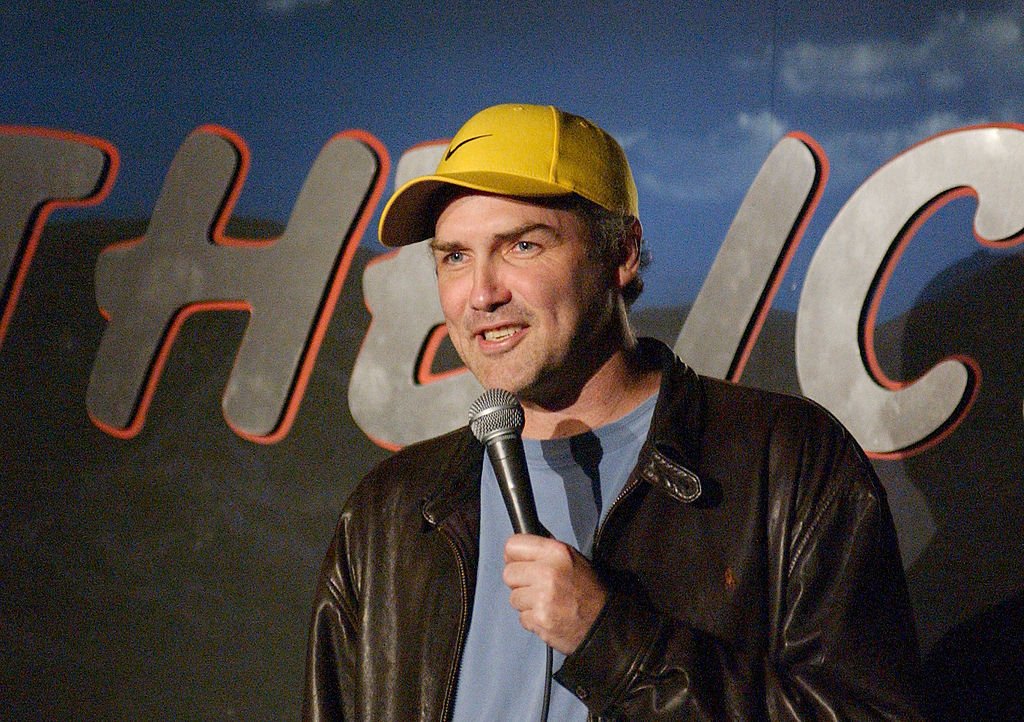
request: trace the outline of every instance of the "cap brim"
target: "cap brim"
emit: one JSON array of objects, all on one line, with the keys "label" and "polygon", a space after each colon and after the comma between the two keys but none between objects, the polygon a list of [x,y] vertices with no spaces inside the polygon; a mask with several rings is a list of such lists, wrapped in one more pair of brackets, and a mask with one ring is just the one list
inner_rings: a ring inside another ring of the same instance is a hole
[{"label": "cap brim", "polygon": [[494,194],[521,197],[557,197],[571,194],[573,190],[557,184],[519,176],[493,172],[474,172],[458,174],[422,176],[408,181],[389,200],[382,213],[378,229],[379,237],[382,244],[389,247],[398,247],[425,240],[433,236],[437,218],[441,211],[442,191],[446,189],[457,188]]}]

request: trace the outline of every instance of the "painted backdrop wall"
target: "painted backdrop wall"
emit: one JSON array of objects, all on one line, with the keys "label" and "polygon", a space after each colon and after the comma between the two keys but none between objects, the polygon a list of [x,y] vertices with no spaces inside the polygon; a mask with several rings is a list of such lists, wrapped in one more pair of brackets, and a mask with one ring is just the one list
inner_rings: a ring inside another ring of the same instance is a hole
[{"label": "painted backdrop wall", "polygon": [[[239,309],[199,313],[185,320],[167,354],[143,424],[125,439],[91,422],[87,390],[108,322],[99,309],[96,273],[105,249],[146,234],[171,163],[191,132],[212,124],[247,145],[250,162],[223,234],[232,238],[272,238],[282,233],[320,150],[341,131],[358,128],[382,149],[381,185],[391,189],[399,158],[417,144],[449,136],[475,109],[506,100],[551,103],[592,118],[617,136],[631,157],[654,261],[635,319],[642,330],[673,343],[758,170],[786,133],[806,133],[828,158],[820,199],[779,282],[740,381],[779,390],[802,391],[796,368],[796,315],[812,259],[846,201],[886,162],[941,132],[982,124],[1024,124],[1024,11],[1014,2],[779,2],[585,3],[478,4],[346,3],[323,0],[103,4],[12,2],[0,7],[0,138],[47,129],[94,140],[108,152],[104,187],[94,189],[94,205],[37,206],[0,249],[12,250],[0,305],[5,310],[0,353],[0,631],[0,703],[15,719],[297,719],[309,602],[316,572],[341,504],[360,475],[387,453],[352,419],[349,382],[372,317],[364,302],[363,270],[381,251],[372,233],[379,209],[373,197],[366,200],[368,230],[351,250],[286,433],[268,445],[235,433],[219,407],[250,317]],[[1020,717],[1021,694],[1024,480],[1022,256],[1018,243],[980,245],[974,234],[975,197],[959,194],[926,218],[898,257],[878,304],[873,353],[890,379],[911,381],[946,356],[971,356],[978,370],[975,398],[959,426],[923,452],[875,459],[896,517],[929,677],[929,704],[940,719]],[[0,176],[0,207],[13,208],[25,177]]]}]

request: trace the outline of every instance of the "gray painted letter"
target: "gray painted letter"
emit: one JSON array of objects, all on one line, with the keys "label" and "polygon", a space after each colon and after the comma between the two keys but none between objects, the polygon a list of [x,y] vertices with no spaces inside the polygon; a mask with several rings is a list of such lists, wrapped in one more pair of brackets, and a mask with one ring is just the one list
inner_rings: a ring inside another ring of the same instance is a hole
[{"label": "gray painted letter", "polygon": [[964,403],[971,391],[967,366],[957,360],[945,358],[917,380],[905,384],[886,380],[878,368],[865,368],[865,359],[873,359],[873,300],[883,292],[886,272],[914,227],[912,222],[936,203],[967,187],[979,198],[974,227],[979,238],[994,243],[1011,239],[1024,228],[1024,129],[1013,127],[976,127],[939,135],[905,152],[882,167],[852,195],[824,235],[810,265],[799,303],[796,333],[796,361],[802,391],[836,413],[866,449],[876,454],[910,454],[961,419]]},{"label": "gray painted letter", "polygon": [[[348,397],[353,418],[364,432],[380,446],[398,448],[466,424],[469,406],[482,389],[471,373],[459,373],[425,384],[417,383],[417,366],[425,342],[433,329],[444,322],[437,294],[433,260],[424,243],[415,243],[384,256],[366,268],[363,279],[365,300],[373,319],[352,371]],[[432,172],[445,148],[442,144],[417,147],[403,154],[396,170],[396,187],[414,177]]]},{"label": "gray painted letter", "polygon": [[2,343],[49,211],[58,206],[96,204],[106,196],[116,175],[117,153],[112,146],[95,138],[42,129],[0,126],[0,275],[0,345]]},{"label": "gray painted letter", "polygon": [[189,135],[173,160],[145,236],[131,243],[108,247],[99,258],[96,271],[97,301],[109,320],[98,351],[87,393],[87,408],[96,424],[113,435],[129,437],[140,431],[153,390],[178,327],[186,316],[199,310],[247,310],[251,315],[222,400],[224,416],[236,433],[253,441],[275,442],[288,431],[359,235],[356,231],[373,207],[367,200],[372,190],[380,191],[380,166],[384,151],[374,139],[355,130],[335,137],[325,145],[305,180],[284,233],[273,241],[244,243],[220,236],[244,176],[248,154],[241,139],[222,128],[206,125]]},{"label": "gray painted letter", "polygon": [[827,176],[827,163],[823,152],[806,136],[788,135],[777,144],[764,163],[744,199],[674,345],[675,352],[698,372],[720,378],[739,380],[775,293],[802,235],[806,222],[813,213]]}]

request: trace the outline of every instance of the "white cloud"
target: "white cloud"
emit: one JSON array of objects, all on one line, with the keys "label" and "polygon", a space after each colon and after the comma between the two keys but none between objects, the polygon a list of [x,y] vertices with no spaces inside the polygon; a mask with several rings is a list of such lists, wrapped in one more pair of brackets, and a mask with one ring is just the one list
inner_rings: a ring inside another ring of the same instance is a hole
[{"label": "white cloud", "polygon": [[261,0],[262,9],[270,13],[278,15],[286,15],[308,7],[324,8],[330,6],[332,0]]},{"label": "white cloud", "polygon": [[[784,119],[766,111],[751,113],[739,112],[732,123],[698,136],[694,134],[658,134],[647,131],[634,132],[629,136],[634,140],[629,156],[642,197],[651,196],[677,203],[732,203],[744,194],[773,147],[785,133],[796,129]],[[986,122],[983,118],[942,110],[920,117],[911,123],[879,129],[836,129],[815,138],[827,154],[831,166],[839,172],[846,183],[858,184],[887,161],[914,145],[942,132]]]},{"label": "white cloud", "polygon": [[[811,131],[829,158],[834,182],[857,185],[891,158],[938,133],[1000,119],[1024,119],[1024,9],[1011,11],[942,16],[911,40],[880,39],[830,44],[802,42],[779,51],[779,82],[782,89],[799,97],[846,98],[884,107],[882,101],[909,96],[924,103],[912,119],[871,127],[853,115],[848,123],[832,122],[819,134]],[[733,202],[745,192],[773,146],[787,131],[805,129],[768,110],[748,110],[737,113],[727,125],[688,133],[635,131],[619,137],[629,154],[641,193],[679,203]],[[748,55],[733,62],[736,68],[762,68],[767,59]],[[963,102],[968,91],[981,100],[973,105]]]},{"label": "white cloud", "polygon": [[984,17],[973,23],[968,24],[968,30],[970,37],[970,42],[989,51],[1001,54],[1010,53],[1018,56],[1024,43],[1024,33],[1021,26],[1021,13],[1014,14],[1006,13]]},{"label": "white cloud", "polygon": [[906,49],[893,42],[868,41],[843,45],[829,46],[803,42],[782,51],[779,79],[788,91],[798,96],[838,94],[876,100],[895,96],[907,90],[908,82],[898,71],[905,66],[900,57],[906,55]]},{"label": "white cloud", "polygon": [[827,153],[831,166],[839,172],[833,178],[859,182],[887,160],[939,132],[1001,119],[1024,118],[1024,8],[997,12],[962,12],[939,17],[910,40],[874,38],[858,42],[832,43],[801,42],[779,51],[779,85],[784,91],[803,99],[848,99],[859,103],[876,118],[889,101],[900,107],[905,96],[918,108],[916,117],[901,122],[891,118],[888,125],[876,126],[862,124],[856,112],[845,125],[839,116],[815,137]]},{"label": "white cloud", "polygon": [[641,129],[631,131],[627,133],[613,133],[616,140],[624,150],[628,151],[636,146],[649,136],[646,130]]},{"label": "white cloud", "polygon": [[737,126],[742,130],[748,131],[753,139],[760,139],[766,144],[776,142],[786,131],[786,126],[782,120],[768,110],[752,114],[741,111],[737,117]]},{"label": "white cloud", "polygon": [[953,93],[961,89],[965,83],[965,78],[963,72],[950,69],[951,68],[939,68],[930,73],[928,77],[928,84],[930,88],[939,93]]},{"label": "white cloud", "polygon": [[733,202],[744,193],[774,145],[786,132],[788,125],[784,120],[767,111],[738,113],[730,124],[699,134],[673,134],[659,135],[648,132],[633,133],[636,140],[630,154],[631,162],[642,196],[649,195],[675,202],[701,203],[716,202]]},{"label": "white cloud", "polygon": [[883,164],[895,156],[939,133],[985,122],[982,118],[967,116],[947,111],[938,111],[920,118],[913,123],[875,130],[865,129],[841,130],[816,138],[826,152],[831,166],[842,171],[842,177],[851,182],[859,183]]},{"label": "white cloud", "polygon": [[1024,67],[1024,9],[940,17],[918,37],[910,40],[878,39],[832,44],[816,43],[805,41],[781,50],[779,76],[783,88],[796,96],[834,96],[877,101],[897,97],[922,85],[937,93],[951,95],[961,90],[972,76],[999,74],[1019,88]]},{"label": "white cloud", "polygon": [[955,112],[943,111],[938,111],[922,118],[908,128],[908,145],[922,141],[936,134],[957,128],[983,123],[985,119],[978,117],[967,117]]}]

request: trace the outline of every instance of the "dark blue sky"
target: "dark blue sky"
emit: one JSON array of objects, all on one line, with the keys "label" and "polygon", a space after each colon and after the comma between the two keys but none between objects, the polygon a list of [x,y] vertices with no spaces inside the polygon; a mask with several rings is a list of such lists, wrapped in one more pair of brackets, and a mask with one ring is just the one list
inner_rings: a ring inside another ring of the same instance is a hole
[{"label": "dark blue sky", "polygon": [[[937,132],[979,122],[1024,122],[1024,10],[1011,2],[772,2],[508,3],[346,3],[329,0],[264,0],[215,2],[15,2],[0,7],[0,123],[60,128],[102,137],[117,146],[123,159],[119,178],[108,200],[91,213],[109,216],[148,216],[171,158],[186,134],[203,123],[220,123],[243,136],[252,150],[252,168],[235,212],[285,221],[304,176],[325,140],[345,128],[361,128],[382,139],[394,162],[412,144],[451,135],[463,120],[483,106],[504,101],[548,102],[590,117],[616,135],[628,150],[640,190],[642,216],[654,255],[645,303],[663,306],[693,300],[750,182],[774,143],[786,132],[799,129],[816,138],[830,158],[830,182],[775,304],[795,309],[806,265],[828,223],[856,187],[888,158]],[[979,248],[970,237],[970,203],[942,215],[903,258],[886,299],[889,312],[906,307],[934,275]]]}]

